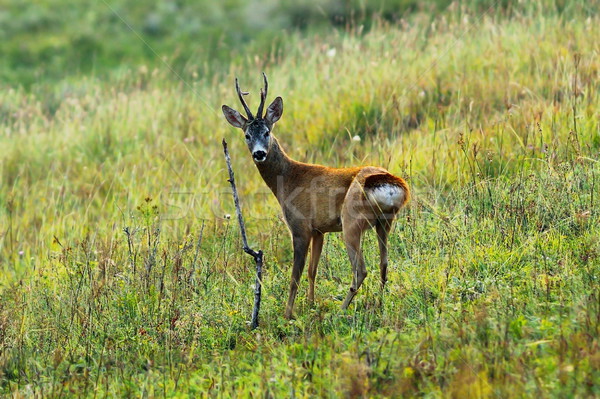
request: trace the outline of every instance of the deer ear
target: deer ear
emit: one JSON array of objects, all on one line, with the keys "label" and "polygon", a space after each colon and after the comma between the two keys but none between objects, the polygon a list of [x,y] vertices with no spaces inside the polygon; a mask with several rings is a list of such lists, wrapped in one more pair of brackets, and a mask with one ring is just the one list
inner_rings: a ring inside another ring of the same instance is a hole
[{"label": "deer ear", "polygon": [[227,121],[233,126],[237,128],[243,128],[247,121],[248,120],[237,111],[233,109],[226,105],[222,105],[222,111]]},{"label": "deer ear", "polygon": [[268,107],[266,113],[265,118],[269,123],[273,124],[279,120],[282,115],[283,111],[283,103],[282,98],[278,96]]}]

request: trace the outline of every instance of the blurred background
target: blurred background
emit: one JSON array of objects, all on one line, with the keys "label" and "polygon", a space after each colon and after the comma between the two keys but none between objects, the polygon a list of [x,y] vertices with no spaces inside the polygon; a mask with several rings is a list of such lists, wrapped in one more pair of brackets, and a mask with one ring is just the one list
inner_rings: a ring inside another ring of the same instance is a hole
[{"label": "blurred background", "polygon": [[[101,76],[133,66],[145,65],[149,67],[166,62],[179,73],[209,74],[249,54],[276,54],[285,47],[284,40],[289,32],[323,33],[360,26],[365,33],[375,24],[385,21],[395,24],[412,15],[419,14],[432,20],[440,13],[449,10],[459,14],[467,7],[474,14],[490,12],[508,15],[526,10],[564,13],[585,8],[585,3],[554,0],[539,2],[528,2],[505,0],[468,0],[462,1],[438,0],[423,2],[415,0],[300,0],[291,2],[227,0],[221,1],[165,0],[161,1],[105,0],[89,2],[62,0],[41,0],[26,2],[19,0],[0,0],[0,82],[29,87],[38,83],[86,74]],[[590,5],[589,14],[594,13]]]}]

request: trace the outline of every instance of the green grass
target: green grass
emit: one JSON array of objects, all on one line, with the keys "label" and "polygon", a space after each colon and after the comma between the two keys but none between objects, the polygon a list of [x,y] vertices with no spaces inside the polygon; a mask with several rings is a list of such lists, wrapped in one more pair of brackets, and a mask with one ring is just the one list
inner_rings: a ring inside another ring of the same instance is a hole
[{"label": "green grass", "polygon": [[[27,87],[5,86],[0,92],[0,391],[4,395],[50,397],[294,396],[581,397],[599,396],[600,271],[599,166],[600,151],[599,20],[593,4],[568,12],[486,13],[450,10],[433,19],[419,14],[398,25],[379,21],[366,33],[357,28],[289,33],[277,52],[270,49],[209,66],[210,74],[194,74],[207,60],[190,61],[181,81],[159,62],[113,71],[106,76],[77,74]],[[378,289],[376,237],[368,233],[364,246],[370,273],[348,312],[338,309],[351,281],[350,266],[339,235],[327,236],[317,279],[315,306],[306,302],[307,279],[303,280],[293,323],[282,319],[292,260],[291,242],[276,202],[253,167],[240,132],[229,128],[219,111],[221,103],[237,106],[232,79],[238,75],[255,108],[263,69],[269,75],[271,96],[283,95],[286,110],[274,133],[294,159],[338,166],[376,163],[408,179],[414,195],[409,207],[400,216],[391,236],[389,284],[383,295]],[[252,245],[266,253],[260,329],[249,331],[253,276],[252,259],[243,254],[231,200],[221,145],[223,136],[228,140]]]}]

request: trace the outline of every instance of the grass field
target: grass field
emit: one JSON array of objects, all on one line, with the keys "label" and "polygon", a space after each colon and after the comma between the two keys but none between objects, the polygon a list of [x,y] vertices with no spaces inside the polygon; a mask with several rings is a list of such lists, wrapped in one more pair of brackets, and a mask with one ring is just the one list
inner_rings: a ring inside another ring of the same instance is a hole
[{"label": "grass field", "polygon": [[[64,53],[47,77],[36,65],[0,65],[0,205],[0,394],[11,397],[456,397],[592,397],[600,395],[600,163],[600,19],[597,2],[576,1],[496,7],[452,4],[438,12],[414,11],[396,19],[371,19],[370,24],[275,31],[244,47],[225,39],[220,56],[164,54],[172,42],[166,39],[159,51],[121,61],[116,50],[95,66],[70,70]],[[339,309],[351,281],[350,266],[340,235],[327,235],[317,279],[315,306],[306,301],[307,282],[304,276],[292,322],[283,318],[292,262],[291,241],[278,206],[253,165],[240,132],[229,127],[219,110],[222,103],[238,107],[233,80],[238,75],[255,109],[263,70],[269,76],[271,96],[282,95],[286,109],[274,132],[292,158],[334,166],[378,164],[407,179],[414,195],[391,232],[389,282],[384,294],[379,290],[377,237],[369,232],[364,243],[369,275],[348,312]],[[221,145],[223,136],[228,140],[252,247],[263,249],[266,258],[260,329],[248,329],[253,297],[253,261],[242,252],[227,176]]]}]

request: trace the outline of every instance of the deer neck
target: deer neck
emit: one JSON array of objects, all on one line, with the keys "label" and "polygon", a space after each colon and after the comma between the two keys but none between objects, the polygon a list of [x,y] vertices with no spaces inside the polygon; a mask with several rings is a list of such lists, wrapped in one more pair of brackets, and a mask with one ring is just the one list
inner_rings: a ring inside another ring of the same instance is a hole
[{"label": "deer neck", "polygon": [[281,191],[282,187],[277,186],[288,182],[288,177],[293,167],[294,161],[285,154],[278,141],[275,137],[272,137],[272,143],[265,161],[261,163],[255,163],[264,181],[274,194],[276,198]]}]

